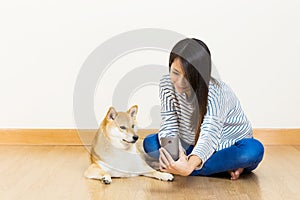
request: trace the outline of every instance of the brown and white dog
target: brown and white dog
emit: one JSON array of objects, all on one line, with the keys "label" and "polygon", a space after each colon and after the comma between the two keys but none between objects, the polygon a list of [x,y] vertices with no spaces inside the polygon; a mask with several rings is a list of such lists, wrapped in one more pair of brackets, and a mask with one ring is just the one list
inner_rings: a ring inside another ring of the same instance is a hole
[{"label": "brown and white dog", "polygon": [[110,107],[97,132],[92,144],[91,155],[91,161],[92,163],[85,172],[85,177],[93,179],[98,179],[106,184],[110,184],[112,181],[111,177],[123,177],[144,176],[151,177],[165,181],[172,181],[174,178],[172,174],[156,171],[148,165],[143,157],[144,153],[137,147],[136,142],[138,139],[136,124],[136,117],[138,109],[138,106],[134,105],[126,112],[118,112],[112,107]]}]

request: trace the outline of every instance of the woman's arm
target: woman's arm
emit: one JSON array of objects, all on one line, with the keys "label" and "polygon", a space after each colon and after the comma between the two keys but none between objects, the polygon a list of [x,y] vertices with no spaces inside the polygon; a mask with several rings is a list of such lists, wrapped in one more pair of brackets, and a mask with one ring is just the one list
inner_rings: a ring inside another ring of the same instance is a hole
[{"label": "woman's arm", "polygon": [[162,120],[160,129],[158,133],[159,140],[161,137],[174,136],[178,135],[179,131],[179,127],[178,122],[179,121],[176,106],[178,104],[174,89],[173,88],[172,84],[170,81],[169,75],[164,75],[160,81],[159,88],[159,96],[161,104],[161,118]]}]

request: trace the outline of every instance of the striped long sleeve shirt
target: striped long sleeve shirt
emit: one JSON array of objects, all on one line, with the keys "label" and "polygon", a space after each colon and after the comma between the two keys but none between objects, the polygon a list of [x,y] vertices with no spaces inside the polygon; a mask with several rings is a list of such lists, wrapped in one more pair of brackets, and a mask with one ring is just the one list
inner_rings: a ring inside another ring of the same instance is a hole
[{"label": "striped long sleeve shirt", "polygon": [[196,155],[200,157],[202,161],[202,166],[209,158],[215,152],[231,146],[236,142],[244,138],[251,138],[253,137],[251,124],[245,115],[238,99],[230,87],[223,82],[218,80],[211,80],[209,84],[207,111],[203,119],[203,122],[200,129],[200,135],[196,145],[195,143],[195,138],[196,126],[193,125],[191,120],[196,104],[196,98],[188,99],[185,93],[181,94],[176,92],[168,74],[163,76],[160,81],[159,94],[161,102],[161,113],[162,121],[158,135],[160,139],[161,137],[178,135],[181,141],[185,142],[186,144],[195,145],[193,150],[190,155]]}]

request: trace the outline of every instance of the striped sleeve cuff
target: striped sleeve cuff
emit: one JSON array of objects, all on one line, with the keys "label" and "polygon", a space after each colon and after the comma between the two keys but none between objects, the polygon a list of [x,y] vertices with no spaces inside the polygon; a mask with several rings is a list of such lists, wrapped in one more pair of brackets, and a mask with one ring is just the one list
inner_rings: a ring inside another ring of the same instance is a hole
[{"label": "striped sleeve cuff", "polygon": [[159,139],[163,137],[170,136],[174,136],[178,134],[179,127],[178,124],[178,118],[176,113],[174,112],[176,111],[171,111],[173,112],[168,112],[168,114],[166,114],[166,111],[163,115],[162,113],[162,123],[160,127],[159,134],[158,132]]}]

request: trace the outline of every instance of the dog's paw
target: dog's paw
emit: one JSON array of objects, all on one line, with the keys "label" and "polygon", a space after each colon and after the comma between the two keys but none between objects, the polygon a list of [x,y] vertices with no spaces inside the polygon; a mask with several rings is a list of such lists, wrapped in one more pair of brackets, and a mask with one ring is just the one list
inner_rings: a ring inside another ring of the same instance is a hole
[{"label": "dog's paw", "polygon": [[107,184],[113,183],[112,182],[112,180],[110,176],[108,175],[104,175],[101,179],[102,183]]},{"label": "dog's paw", "polygon": [[158,172],[158,174],[157,178],[163,181],[173,181],[174,180],[174,176],[172,174],[163,172]]}]

